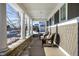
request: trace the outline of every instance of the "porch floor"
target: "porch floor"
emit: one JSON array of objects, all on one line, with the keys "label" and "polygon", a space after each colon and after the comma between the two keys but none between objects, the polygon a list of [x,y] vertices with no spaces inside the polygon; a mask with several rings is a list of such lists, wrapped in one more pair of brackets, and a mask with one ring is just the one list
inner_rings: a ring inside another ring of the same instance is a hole
[{"label": "porch floor", "polygon": [[58,48],[52,47],[42,47],[42,42],[38,37],[34,37],[31,43],[28,48],[29,49],[25,49],[21,55],[22,56],[65,56],[65,54],[61,52],[62,51]]}]

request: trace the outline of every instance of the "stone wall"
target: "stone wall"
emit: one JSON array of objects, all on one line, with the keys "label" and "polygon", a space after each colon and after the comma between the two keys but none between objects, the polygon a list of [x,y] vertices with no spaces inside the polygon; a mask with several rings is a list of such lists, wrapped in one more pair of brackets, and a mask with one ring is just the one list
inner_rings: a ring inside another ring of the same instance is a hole
[{"label": "stone wall", "polygon": [[25,48],[27,48],[32,40],[32,37],[30,37],[27,39],[19,45],[14,49],[10,51],[5,55],[9,56],[17,56],[21,54]]}]

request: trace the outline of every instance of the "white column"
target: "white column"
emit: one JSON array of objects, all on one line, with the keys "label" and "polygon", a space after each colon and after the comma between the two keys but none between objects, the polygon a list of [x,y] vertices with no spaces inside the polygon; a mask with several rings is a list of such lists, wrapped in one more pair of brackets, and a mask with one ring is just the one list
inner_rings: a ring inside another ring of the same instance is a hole
[{"label": "white column", "polygon": [[23,13],[21,13],[21,39],[25,39],[25,14]]},{"label": "white column", "polygon": [[28,35],[30,35],[30,19],[27,15],[27,27]]},{"label": "white column", "polygon": [[33,34],[32,29],[32,19],[30,19],[30,35],[32,35]]},{"label": "white column", "polygon": [[32,24],[32,18],[31,20],[31,32],[33,35],[33,24],[32,26],[33,22]]},{"label": "white column", "polygon": [[7,25],[6,20],[6,4],[1,4],[0,2],[0,55],[4,55],[5,52],[8,51],[7,38],[7,26],[6,23]]},{"label": "white column", "polygon": [[30,19],[29,17],[28,23],[29,35],[30,35],[31,28],[30,27]]}]

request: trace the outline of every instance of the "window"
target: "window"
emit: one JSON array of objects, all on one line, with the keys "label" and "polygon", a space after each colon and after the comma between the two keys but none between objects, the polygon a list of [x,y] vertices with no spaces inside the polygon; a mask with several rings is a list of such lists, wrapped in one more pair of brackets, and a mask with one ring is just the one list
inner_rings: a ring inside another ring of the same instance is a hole
[{"label": "window", "polygon": [[51,27],[52,24],[52,19],[51,18],[49,19],[50,25]]},{"label": "window", "polygon": [[48,19],[47,24],[47,26],[50,26],[50,21]]},{"label": "window", "polygon": [[7,24],[7,34],[8,42],[6,43],[11,44],[16,41],[20,39],[20,26],[21,28],[20,21],[20,15],[18,11],[17,11],[13,8],[11,8],[13,7],[8,4],[6,4],[6,12]]},{"label": "window", "polygon": [[76,17],[79,17],[79,3],[68,3],[68,20]]},{"label": "window", "polygon": [[60,23],[59,22],[59,10],[55,13],[54,17],[55,19],[54,20],[54,24]]},{"label": "window", "polygon": [[41,32],[45,32],[45,21],[39,21],[39,31]]},{"label": "window", "polygon": [[65,4],[61,7],[60,12],[60,19],[61,21],[66,20],[66,4]]},{"label": "window", "polygon": [[48,21],[46,21],[47,25],[48,27]]},{"label": "window", "polygon": [[38,34],[39,30],[39,21],[37,21],[33,20],[33,34]]}]

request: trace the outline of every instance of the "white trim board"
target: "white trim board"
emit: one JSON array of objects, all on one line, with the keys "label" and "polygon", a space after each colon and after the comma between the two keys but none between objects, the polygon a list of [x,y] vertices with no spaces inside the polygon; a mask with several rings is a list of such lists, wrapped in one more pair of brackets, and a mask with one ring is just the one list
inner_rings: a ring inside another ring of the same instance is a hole
[{"label": "white trim board", "polygon": [[78,22],[77,19],[77,18],[70,20],[66,22],[60,23],[59,22],[58,26],[67,25],[73,24]]},{"label": "white trim board", "polygon": [[67,53],[63,48],[59,46],[59,48],[66,56],[70,56],[71,55]]},{"label": "white trim board", "polygon": [[79,22],[79,17],[75,17],[77,18],[74,18],[68,21],[61,23],[50,26],[48,28],[52,27],[56,27],[56,25],[60,26],[67,25],[74,24]]}]

